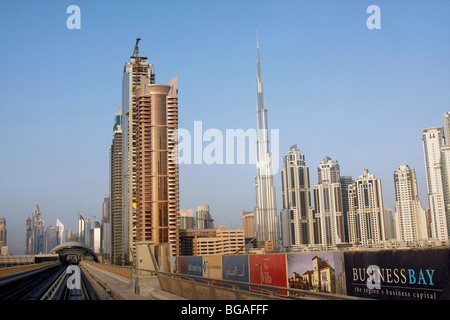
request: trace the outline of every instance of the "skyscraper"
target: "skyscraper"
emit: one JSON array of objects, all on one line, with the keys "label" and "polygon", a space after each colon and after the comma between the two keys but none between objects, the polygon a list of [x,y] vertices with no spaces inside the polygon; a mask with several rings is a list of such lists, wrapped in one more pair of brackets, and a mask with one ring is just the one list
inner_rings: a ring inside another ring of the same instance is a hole
[{"label": "skyscraper", "polygon": [[0,251],[3,246],[7,246],[7,241],[6,243],[7,238],[6,221],[4,217],[0,217]]},{"label": "skyscraper", "polygon": [[348,201],[349,209],[348,216],[349,238],[349,243],[360,244],[364,246],[371,245],[377,245],[386,240],[385,234],[384,221],[384,209],[381,185],[381,180],[377,178],[366,169],[363,173],[348,189]]},{"label": "skyscraper", "polygon": [[27,229],[26,250],[26,254],[37,254],[45,252],[45,222],[39,209],[39,205],[36,205],[33,210],[31,218],[27,219]]},{"label": "skyscraper", "polygon": [[[116,113],[113,128],[113,138],[110,150],[110,207],[111,215],[110,230],[111,252],[111,257],[112,263],[118,263],[125,258],[127,251],[124,247],[123,237],[128,234],[126,227],[128,224],[128,215],[124,214],[123,199],[123,156],[123,142],[124,138],[122,130],[122,108],[119,107]],[[104,204],[104,211],[105,209],[106,204]]]},{"label": "skyscraper", "polygon": [[92,234],[91,238],[92,238],[91,242],[92,244],[92,248],[96,254],[100,255],[101,251],[101,226],[100,222],[96,221],[94,221],[94,225],[92,230]]},{"label": "skyscraper", "polygon": [[281,174],[282,178],[283,208],[281,220],[282,222],[282,231],[283,247],[294,249],[314,244],[315,240],[313,210],[311,206],[309,167],[306,165],[304,153],[302,155],[296,145],[292,145],[288,153],[284,157],[284,167]]},{"label": "skyscraper", "polygon": [[57,234],[57,245],[62,244],[64,241],[64,225],[58,218],[56,222]]},{"label": "skyscraper", "polygon": [[258,235],[260,233],[259,242],[272,241],[275,248],[279,248],[279,241],[280,237],[279,230],[279,223],[277,213],[276,196],[276,192],[273,181],[273,176],[272,157],[270,149],[269,133],[268,116],[264,98],[263,84],[259,48],[259,41],[257,41],[257,77],[256,81],[257,91],[257,158],[257,175],[255,179],[256,198],[255,215],[255,228]]},{"label": "skyscraper", "polygon": [[422,207],[418,193],[417,180],[415,170],[406,165],[401,165],[398,169],[394,171],[394,180],[396,200],[395,216],[396,236],[398,241],[414,242],[419,240],[428,238],[427,225],[425,211]]},{"label": "skyscraper", "polygon": [[135,241],[152,241],[157,245],[170,244],[173,256],[179,253],[179,204],[178,165],[173,157],[177,152],[177,142],[170,141],[173,137],[168,133],[177,129],[178,121],[177,78],[173,78],[168,85],[152,84],[148,77],[141,76],[140,84],[136,89],[136,159],[136,213],[137,221],[136,226],[137,232]]},{"label": "skyscraper", "polygon": [[137,133],[136,124],[137,120],[136,101],[136,95],[135,91],[136,87],[140,85],[141,76],[149,80],[151,84],[155,84],[155,77],[154,66],[148,62],[148,58],[139,56],[139,49],[138,44],[141,39],[137,39],[133,54],[128,62],[124,66],[122,82],[122,129],[123,133],[122,156],[123,178],[122,192],[123,194],[122,211],[124,218],[124,224],[123,228],[124,232],[122,236],[123,241],[122,245],[126,260],[132,262],[134,259],[136,244],[136,169],[137,153],[136,155]]},{"label": "skyscraper", "polygon": [[33,249],[32,247],[33,243],[32,236],[32,222],[31,217],[28,217],[26,221],[26,230],[25,249],[25,254],[28,255],[32,254]]},{"label": "skyscraper", "polygon": [[353,180],[351,176],[341,176],[340,179],[342,195],[343,216],[344,224],[345,242],[349,242],[348,229],[348,187],[353,184]]},{"label": "skyscraper", "polygon": [[58,232],[57,227],[48,226],[45,235],[45,253],[49,253],[52,249],[58,245]]},{"label": "skyscraper", "polygon": [[450,112],[445,112],[444,117],[446,137],[446,144],[441,147],[442,164],[443,184],[446,218],[447,234],[447,241],[450,237]]},{"label": "skyscraper", "polygon": [[430,213],[430,219],[431,237],[443,241],[448,241],[448,233],[446,205],[445,201],[448,188],[447,161],[446,161],[448,153],[445,148],[443,154],[441,149],[445,146],[444,127],[431,127],[422,129],[422,135],[428,190],[428,197]]},{"label": "skyscraper", "polygon": [[180,230],[183,229],[193,229],[194,227],[194,216],[193,209],[181,209],[179,214],[180,224]]},{"label": "skyscraper", "polygon": [[79,242],[80,242],[90,248],[92,247],[91,226],[89,218],[85,218],[84,219],[82,215],[78,215],[78,232]]},{"label": "skyscraper", "polygon": [[104,260],[110,261],[111,257],[111,226],[110,222],[111,210],[111,205],[110,196],[106,196],[102,204],[102,209],[101,232],[101,252]]},{"label": "skyscraper", "polygon": [[397,237],[396,235],[395,218],[392,212],[392,209],[386,206],[384,208],[384,218],[385,230],[386,240],[396,239]]},{"label": "skyscraper", "polygon": [[244,233],[245,238],[250,238],[250,239],[254,237],[254,227],[255,229],[254,222],[254,212],[245,211],[244,209],[242,216],[242,222]]},{"label": "skyscraper", "polygon": [[314,186],[315,214],[317,222],[317,237],[318,243],[326,247],[333,246],[337,244],[345,242],[344,222],[343,217],[342,196],[340,180],[340,171],[338,162],[328,157],[325,157],[318,167],[318,184]]},{"label": "skyscraper", "polygon": [[196,211],[196,228],[199,229],[205,229],[214,228],[213,221],[214,221],[211,216],[210,211],[210,206],[208,205],[200,205],[202,206],[197,206]]}]

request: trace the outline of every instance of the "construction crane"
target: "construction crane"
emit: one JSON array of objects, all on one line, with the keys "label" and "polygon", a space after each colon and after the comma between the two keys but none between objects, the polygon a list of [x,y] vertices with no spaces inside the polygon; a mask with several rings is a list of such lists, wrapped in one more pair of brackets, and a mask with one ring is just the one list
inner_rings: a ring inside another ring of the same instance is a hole
[{"label": "construction crane", "polygon": [[254,241],[254,240],[258,239],[259,236],[261,236],[261,234],[256,234],[252,239],[243,246],[237,250],[234,254],[237,254],[248,245]]}]

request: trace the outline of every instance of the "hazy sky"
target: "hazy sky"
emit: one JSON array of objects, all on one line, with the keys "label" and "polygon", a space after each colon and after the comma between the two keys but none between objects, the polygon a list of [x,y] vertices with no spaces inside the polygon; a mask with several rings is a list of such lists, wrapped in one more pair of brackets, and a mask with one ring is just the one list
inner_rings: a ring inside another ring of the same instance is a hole
[{"label": "hazy sky", "polygon": [[[121,101],[121,83],[124,64],[132,54],[136,38],[140,36],[140,55],[148,57],[155,67],[157,83],[167,84],[172,77],[178,76],[180,128],[192,130],[194,121],[202,121],[203,131],[213,127],[220,130],[256,128],[256,32],[259,36],[265,94],[270,129],[280,129],[279,162],[292,144],[297,144],[310,167],[312,186],[317,182],[317,166],[326,155],[340,162],[341,174],[357,178],[365,168],[381,179],[385,204],[394,209],[393,171],[405,163],[416,169],[423,206],[428,205],[421,132],[422,128],[443,125],[443,113],[450,110],[450,0],[371,1],[359,0],[340,1],[246,0],[72,1],[0,1],[0,8],[0,131],[0,215],[6,218],[10,253],[24,253],[25,221],[38,203],[47,226],[55,226],[57,218],[75,231],[78,211],[86,217],[100,219],[103,197],[109,193],[109,154],[114,116]],[[192,208],[209,203],[215,224],[240,229],[242,210],[253,210],[255,203],[254,164],[238,165],[182,165],[180,169],[181,208]],[[73,3],[81,9],[81,29],[67,29],[66,20],[71,16],[65,11]],[[365,12],[370,5],[378,5],[381,11],[381,29],[368,30],[366,22],[371,15]],[[281,179],[279,171],[275,176],[279,212],[282,208],[281,195]]]}]

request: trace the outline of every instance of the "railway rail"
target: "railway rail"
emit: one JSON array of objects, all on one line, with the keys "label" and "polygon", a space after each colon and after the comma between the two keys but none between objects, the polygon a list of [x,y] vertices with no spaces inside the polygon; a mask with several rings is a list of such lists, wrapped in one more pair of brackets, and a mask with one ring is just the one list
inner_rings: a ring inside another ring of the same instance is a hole
[{"label": "railway rail", "polygon": [[0,300],[109,300],[113,298],[92,278],[88,272],[76,264],[66,263],[55,263],[31,270],[8,275],[0,277]]}]

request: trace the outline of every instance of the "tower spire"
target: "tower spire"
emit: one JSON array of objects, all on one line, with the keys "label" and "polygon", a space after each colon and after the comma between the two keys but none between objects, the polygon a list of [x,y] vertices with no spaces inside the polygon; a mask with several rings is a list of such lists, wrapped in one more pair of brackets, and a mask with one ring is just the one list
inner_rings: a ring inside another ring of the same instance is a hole
[{"label": "tower spire", "polygon": [[268,131],[268,117],[264,99],[262,75],[259,48],[259,40],[257,35],[257,76],[256,80],[257,90],[257,127],[258,131],[257,148],[257,176],[255,177],[256,197],[255,217],[256,219],[256,232],[261,235],[258,240],[258,243],[269,241],[277,248],[279,244],[279,238],[277,214],[276,203],[276,192],[273,181],[272,157],[270,151],[270,145]]}]

